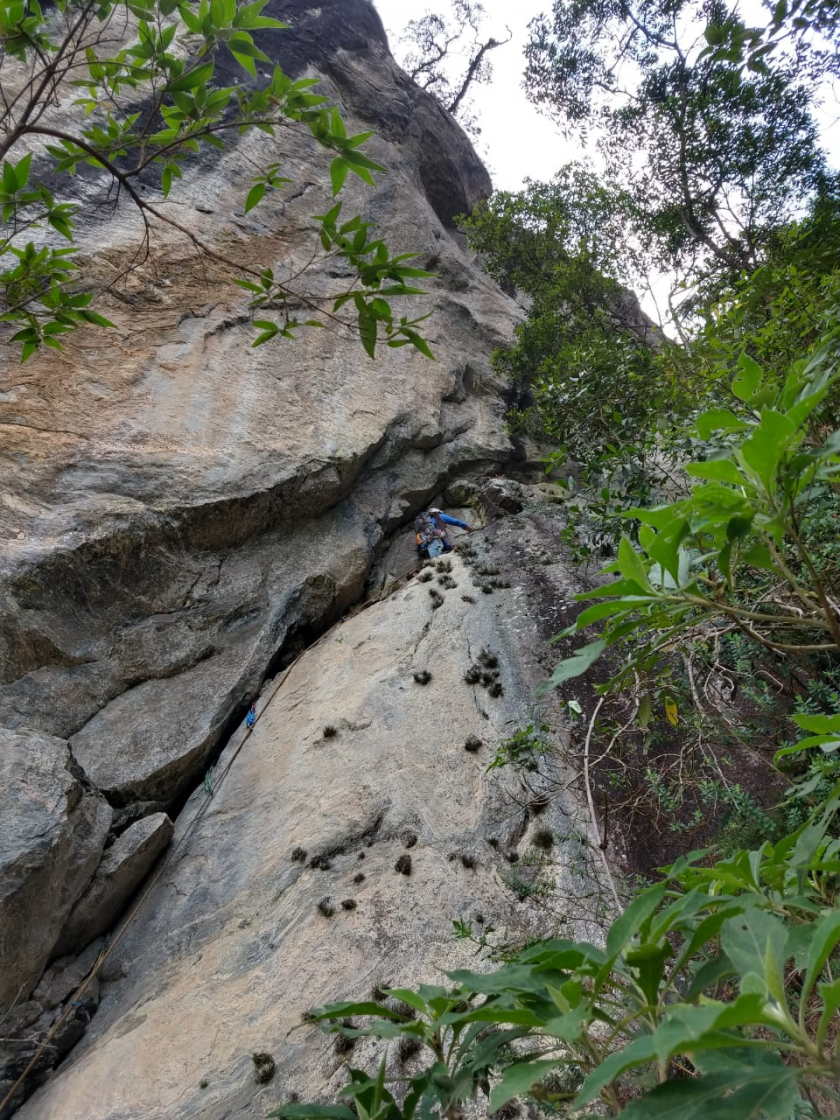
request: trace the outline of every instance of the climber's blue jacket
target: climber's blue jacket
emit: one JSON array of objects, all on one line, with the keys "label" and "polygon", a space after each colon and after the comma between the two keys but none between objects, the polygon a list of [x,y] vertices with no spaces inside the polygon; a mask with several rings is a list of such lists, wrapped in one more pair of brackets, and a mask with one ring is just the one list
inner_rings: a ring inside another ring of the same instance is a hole
[{"label": "climber's blue jacket", "polygon": [[441,522],[444,524],[459,527],[465,530],[469,530],[470,526],[462,521],[442,512],[437,512],[429,515],[436,522]]}]

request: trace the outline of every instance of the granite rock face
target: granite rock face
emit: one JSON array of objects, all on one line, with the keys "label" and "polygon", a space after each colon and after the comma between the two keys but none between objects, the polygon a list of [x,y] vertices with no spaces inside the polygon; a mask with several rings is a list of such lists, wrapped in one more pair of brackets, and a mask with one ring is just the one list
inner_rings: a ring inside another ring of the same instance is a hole
[{"label": "granite rock face", "polygon": [[[297,1029],[306,1008],[339,999],[368,998],[374,986],[441,982],[442,969],[482,966],[473,946],[452,938],[453,919],[496,928],[503,939],[524,939],[547,931],[562,913],[566,937],[589,936],[592,882],[580,856],[586,831],[554,755],[544,757],[536,770],[487,770],[498,748],[515,729],[546,720],[559,743],[568,735],[561,715],[535,706],[534,687],[545,675],[541,660],[577,586],[562,565],[531,561],[555,536],[560,523],[525,513],[476,536],[471,570],[457,555],[430,579],[415,579],[345,620],[307,651],[260,701],[254,734],[233,737],[215,771],[226,775],[211,798],[200,788],[178,819],[173,853],[147,904],[103,969],[101,1007],[70,1061],[18,1114],[26,1120],[173,1120],[259,1119],[291,1094],[334,1104],[347,1067],[373,1068],[379,1045],[362,1039],[348,1058],[315,1028]],[[252,1053],[270,1053],[276,1073],[266,1085],[255,1080]],[[464,675],[480,659],[496,662],[494,682],[469,683]],[[489,567],[499,573],[493,595],[477,592]],[[538,840],[548,827],[556,838],[549,851]],[[389,1072],[399,1071],[395,1043],[389,1052]]]},{"label": "granite rock face", "polygon": [[[408,349],[385,350],[375,362],[345,333],[326,329],[255,349],[244,294],[177,234],[154,241],[150,258],[96,304],[118,329],[77,332],[65,346],[4,373],[0,401],[0,710],[7,780],[36,791],[25,812],[43,817],[44,832],[0,828],[0,862],[10,869],[0,1001],[27,1000],[52,957],[77,953],[109,924],[153,857],[127,857],[131,888],[110,866],[157,814],[176,814],[203,778],[267,679],[363,596],[383,556],[393,555],[396,576],[414,563],[410,542],[390,547],[417,512],[455,481],[470,500],[472,481],[503,464],[512,453],[490,355],[510,338],[521,311],[481,271],[454,229],[454,218],[491,190],[488,175],[456,123],[393,63],[376,9],[366,0],[273,0],[265,11],[292,24],[290,31],[260,37],[260,46],[292,74],[317,76],[355,131],[377,130],[368,152],[389,169],[374,188],[348,187],[345,209],[374,223],[393,251],[411,251],[437,276],[404,312],[435,312],[426,327],[436,362]],[[318,961],[327,960],[333,944],[311,909],[326,891],[316,872],[289,866],[277,847],[309,829],[309,846],[330,846],[340,836],[381,835],[394,848],[399,829],[422,826],[423,805],[410,786],[434,801],[433,782],[455,780],[455,764],[432,765],[444,725],[414,726],[397,754],[383,753],[362,726],[368,696],[359,680],[357,702],[336,718],[355,728],[363,765],[342,777],[346,800],[332,800],[320,766],[334,762],[302,730],[309,700],[283,711],[309,777],[267,811],[289,761],[275,729],[256,752],[266,781],[248,778],[255,809],[250,858],[232,833],[210,883],[198,876],[171,915],[169,886],[159,888],[149,912],[171,929],[159,966],[174,977],[160,1013],[170,1016],[184,944],[272,913],[236,949],[246,970],[230,972],[231,1016],[238,1015],[285,922],[290,932],[289,974],[301,967],[300,1002],[315,994],[313,966],[297,955],[308,938]],[[258,135],[241,138],[220,160],[185,168],[176,204],[178,222],[229,257],[293,271],[312,257],[312,216],[330,205],[326,157],[307,139]],[[450,915],[472,897],[491,903],[498,872],[452,882],[444,848],[452,836],[439,820],[428,824],[429,856],[419,847],[402,896],[375,901],[387,934],[380,945],[383,967],[398,969],[398,939],[426,936],[385,916],[392,902],[421,918],[410,889],[423,881],[447,903],[430,931],[429,951],[451,960]],[[97,214],[83,234],[101,278],[110,280],[138,245],[138,218],[121,202],[106,222]],[[293,182],[245,216],[242,163],[280,162]],[[244,1034],[208,1056],[236,1097]],[[492,789],[482,809],[483,780],[476,769],[459,795],[470,818],[495,813]],[[399,675],[375,704],[399,742],[399,704],[407,697]],[[124,1116],[193,1115],[182,1086],[178,1102],[124,1111]],[[277,1007],[267,990],[244,1033],[264,1035]],[[348,951],[357,963],[372,952],[374,920],[366,917]],[[99,1116],[79,1099],[70,1110],[33,1102],[31,1115]],[[407,645],[386,646],[374,659],[380,685],[388,677],[382,656],[412,661]],[[96,1008],[93,999],[60,1037],[62,1054]],[[311,273],[314,289],[341,286],[333,264]],[[111,1075],[96,1108],[111,1108],[119,1081]],[[282,894],[300,878],[306,881],[289,910]],[[142,947],[133,941],[121,957],[127,969]],[[116,838],[94,878],[110,826]],[[318,672],[344,673],[339,654]],[[194,1003],[177,1007],[200,1021],[205,1012]],[[188,1065],[197,1059],[192,1038],[181,1052]],[[154,1067],[162,1050],[157,1043],[142,1059]],[[215,897],[217,918],[200,909]],[[176,1040],[163,1061],[179,1061]],[[322,686],[342,692],[338,676]]]},{"label": "granite rock face", "polygon": [[121,916],[125,906],[171,840],[174,830],[172,822],[166,814],[158,813],[143,818],[126,829],[106,851],[88,887],[76,903],[62,931],[54,950],[58,956],[87,945],[95,938],[109,930]]},{"label": "granite rock face", "polygon": [[48,963],[64,921],[96,871],[111,822],[112,809],[101,795],[90,790],[75,772],[67,743],[38,732],[0,730],[0,962],[0,1015],[16,1002],[26,1000]]},{"label": "granite rock face", "polygon": [[[437,276],[415,310],[434,310],[428,333],[437,362],[401,348],[371,361],[352,338],[332,331],[304,332],[297,342],[251,349],[253,335],[240,291],[175,235],[154,244],[152,260],[104,299],[118,332],[80,331],[62,353],[33,358],[3,384],[0,513],[0,709],[6,727],[34,727],[71,742],[92,779],[119,809],[140,801],[165,806],[186,795],[257,689],[272,659],[290,637],[337,616],[359,596],[378,544],[456,474],[504,459],[510,451],[488,356],[512,332],[516,308],[474,265],[452,228],[452,216],[470,208],[491,186],[465,135],[430,96],[417,89],[391,59],[379,17],[368,0],[273,2],[270,12],[291,22],[292,31],[263,36],[260,43],[293,74],[312,73],[341,105],[353,128],[379,130],[370,152],[390,169],[375,189],[354,186],[345,205],[375,222],[394,250],[416,250]],[[178,216],[183,224],[242,260],[291,267],[309,257],[314,243],[310,216],[326,206],[327,160],[304,139],[272,141],[262,134],[244,139],[218,162],[184,172]],[[295,182],[244,217],[241,164],[283,160]],[[85,236],[103,263],[123,258],[136,241],[137,225],[130,208],[119,208],[111,221],[93,223]]]}]

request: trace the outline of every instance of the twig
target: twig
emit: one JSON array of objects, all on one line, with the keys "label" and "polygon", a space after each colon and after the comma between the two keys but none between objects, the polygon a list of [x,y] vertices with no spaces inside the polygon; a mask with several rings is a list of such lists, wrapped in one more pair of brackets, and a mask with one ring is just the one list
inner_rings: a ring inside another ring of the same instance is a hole
[{"label": "twig", "polygon": [[[590,745],[595,723],[605,698],[601,696],[598,701],[588,726],[584,747],[584,777],[587,800],[591,817],[592,826],[595,830],[596,834],[600,834],[592,792],[589,774],[589,759]],[[603,848],[599,845],[598,850],[616,906],[620,910],[622,906],[610,866]]]}]

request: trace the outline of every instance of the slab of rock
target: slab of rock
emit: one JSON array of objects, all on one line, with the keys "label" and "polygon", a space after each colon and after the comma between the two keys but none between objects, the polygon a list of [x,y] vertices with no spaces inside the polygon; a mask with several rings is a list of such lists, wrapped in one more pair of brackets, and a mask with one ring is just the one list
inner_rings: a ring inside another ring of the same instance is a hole
[{"label": "slab of rock", "polygon": [[110,929],[121,916],[126,905],[172,838],[174,827],[169,817],[163,812],[141,819],[126,830],[105,853],[90,884],[73,909],[56,945],[56,954],[62,954],[81,949],[96,937]]},{"label": "slab of rock", "polygon": [[[538,773],[486,769],[499,744],[516,729],[555,715],[535,708],[534,686],[546,676],[539,659],[548,647],[544,603],[519,585],[476,597],[471,572],[456,553],[449,572],[438,572],[351,616],[297,660],[237,755],[237,739],[223,753],[217,772],[232,764],[199,821],[194,817],[207,796],[200,788],[177,822],[177,837],[190,830],[178,860],[172,860],[114,954],[99,1010],[69,1064],[26,1104],[19,1120],[127,1120],[259,1120],[294,1091],[303,1099],[334,1103],[347,1077],[346,1061],[314,1026],[295,1030],[307,1008],[340,999],[368,999],[374,987],[440,983],[445,969],[482,966],[471,945],[451,937],[453,919],[494,926],[513,942],[563,927],[565,937],[592,937],[590,880],[580,852],[587,821],[564,790],[569,777],[549,755]],[[554,540],[562,522],[546,520],[545,533],[522,516],[508,518],[470,539],[506,575],[514,575],[522,543]],[[582,588],[560,563],[536,570],[547,601],[558,602]],[[557,836],[549,853],[531,846],[529,805],[543,788],[555,791],[538,819]],[[465,673],[485,649],[495,657],[501,692],[465,679]],[[364,1038],[355,1045],[351,1065],[375,1069],[383,1047]],[[276,1077],[265,1084],[255,1081],[252,1054],[270,1054]],[[471,735],[482,741],[478,753],[464,748]],[[395,1048],[390,1048],[390,1073],[399,1072]],[[491,532],[502,542],[487,549]],[[444,600],[437,610],[430,589]]]},{"label": "slab of rock", "polygon": [[89,883],[99,861],[112,819],[112,810],[104,798],[86,788],[66,742],[35,731],[0,729],[0,962],[0,1015],[16,1000],[27,1000],[54,951],[56,941],[71,909]]}]

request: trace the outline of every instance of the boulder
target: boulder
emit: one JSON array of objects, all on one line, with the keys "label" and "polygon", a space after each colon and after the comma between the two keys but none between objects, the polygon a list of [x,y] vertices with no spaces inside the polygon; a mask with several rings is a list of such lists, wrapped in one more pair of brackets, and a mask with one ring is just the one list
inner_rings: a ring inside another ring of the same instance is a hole
[{"label": "boulder", "polygon": [[18,1000],[27,1000],[55,949],[56,942],[69,913],[91,879],[102,854],[113,812],[102,796],[90,790],[72,757],[67,743],[36,731],[0,729],[0,961],[0,1015]]},{"label": "boulder", "polygon": [[443,493],[443,498],[446,503],[453,506],[467,507],[478,494],[478,484],[470,479],[456,479],[447,485]]},{"label": "boulder", "polygon": [[120,917],[125,906],[171,840],[175,828],[166,813],[159,813],[140,820],[128,828],[105,853],[88,887],[76,904],[61,933],[55,950],[59,955],[83,948],[92,940],[112,927]]}]

